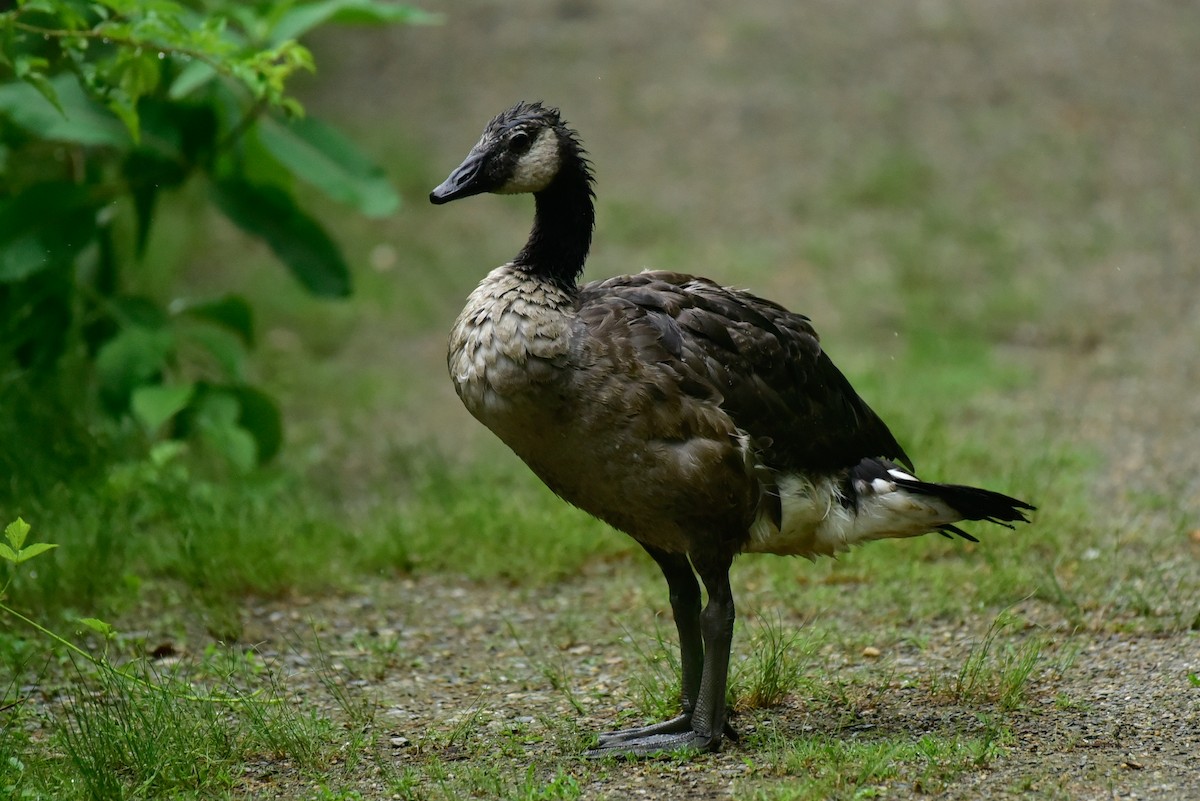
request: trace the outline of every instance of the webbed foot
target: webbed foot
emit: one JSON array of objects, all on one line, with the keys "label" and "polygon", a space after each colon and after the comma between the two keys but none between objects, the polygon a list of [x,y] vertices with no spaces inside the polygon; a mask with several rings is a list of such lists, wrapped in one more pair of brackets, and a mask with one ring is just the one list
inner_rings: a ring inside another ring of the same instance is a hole
[{"label": "webbed foot", "polygon": [[680,752],[700,753],[718,751],[724,736],[735,742],[738,735],[726,721],[720,734],[706,735],[694,730],[692,715],[686,713],[667,721],[648,726],[599,734],[597,745],[585,754],[591,758],[665,755]]}]

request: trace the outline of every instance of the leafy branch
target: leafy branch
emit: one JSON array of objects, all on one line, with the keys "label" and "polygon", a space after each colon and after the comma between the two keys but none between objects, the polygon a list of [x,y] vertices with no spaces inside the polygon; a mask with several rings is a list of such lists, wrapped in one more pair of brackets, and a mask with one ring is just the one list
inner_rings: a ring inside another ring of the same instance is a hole
[{"label": "leafy branch", "polygon": [[[230,295],[205,298],[148,298],[139,290],[133,265],[145,257],[160,207],[191,182],[205,183],[212,206],[249,236],[263,241],[305,289],[322,298],[351,294],[351,270],[329,229],[303,207],[304,184],[369,217],[394,214],[400,199],[386,174],[335,128],[306,115],[287,85],[296,72],[315,70],[312,55],[299,39],[325,24],[383,25],[436,22],[435,16],[384,0],[195,0],[187,5],[170,0],[18,0],[15,10],[0,12],[0,400],[13,381],[42,387],[60,371],[68,354],[85,354],[93,396],[109,415],[133,418],[149,437],[191,438],[242,470],[272,458],[282,442],[280,412],[271,397],[247,383],[245,365],[256,338],[254,312],[247,299]],[[0,474],[21,465],[0,453]],[[37,397],[28,387],[18,397]]]},{"label": "leafy branch", "polygon": [[[55,67],[75,73],[124,122],[136,142],[140,136],[137,101],[156,90],[161,83],[163,62],[170,58],[190,63],[191,74],[185,86],[203,83],[219,75],[245,90],[252,98],[296,116],[303,112],[298,102],[285,94],[286,81],[299,70],[314,71],[312,53],[293,39],[248,48],[246,38],[222,15],[203,17],[171,0],[135,4],[112,0],[90,5],[84,14],[64,2],[26,2],[17,10],[0,16],[0,30],[7,28],[14,55],[9,61],[16,76],[30,84],[65,116],[66,111],[45,71]],[[27,21],[45,19],[45,24]]]}]

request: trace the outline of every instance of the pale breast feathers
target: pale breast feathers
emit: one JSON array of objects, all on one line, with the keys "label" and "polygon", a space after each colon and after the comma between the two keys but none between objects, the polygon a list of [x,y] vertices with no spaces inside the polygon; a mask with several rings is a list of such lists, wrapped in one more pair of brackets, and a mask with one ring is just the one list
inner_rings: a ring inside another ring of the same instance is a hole
[{"label": "pale breast feathers", "polygon": [[465,402],[486,393],[516,394],[549,378],[562,363],[569,346],[568,335],[569,318],[565,312],[571,305],[567,294],[552,286],[531,283],[509,265],[491,272],[472,293],[451,332],[448,362],[449,372]]}]

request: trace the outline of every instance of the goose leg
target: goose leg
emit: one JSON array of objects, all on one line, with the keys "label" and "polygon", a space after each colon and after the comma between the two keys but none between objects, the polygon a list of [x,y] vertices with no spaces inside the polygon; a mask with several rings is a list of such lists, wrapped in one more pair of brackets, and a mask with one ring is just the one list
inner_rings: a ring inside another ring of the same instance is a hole
[{"label": "goose leg", "polygon": [[595,754],[609,753],[608,749],[619,749],[621,744],[647,737],[664,734],[675,734],[691,731],[692,714],[700,687],[703,667],[704,649],[700,626],[701,601],[700,590],[687,557],[644,545],[646,550],[659,566],[668,584],[671,606],[680,644],[681,662],[681,714],[673,719],[649,726],[604,733],[599,738]]},{"label": "goose leg", "polygon": [[735,608],[729,579],[730,557],[721,557],[696,566],[708,594],[708,602],[701,615],[701,625],[705,648],[702,682],[693,713],[693,739],[691,746],[701,750],[717,750],[727,726],[726,696],[730,655],[735,617]]},{"label": "goose leg", "polygon": [[[595,749],[588,752],[590,756],[620,755],[652,755],[681,750],[696,751],[716,751],[727,728],[725,698],[730,650],[735,612],[728,575],[731,558],[721,557],[710,560],[693,560],[708,593],[708,603],[697,617],[689,617],[684,625],[679,623],[679,609],[675,609],[684,663],[684,712],[679,717],[658,725],[604,736]],[[689,676],[694,676],[695,667],[688,668],[688,658],[696,659],[696,630],[702,644],[700,650],[700,681],[694,696],[689,696]],[[687,609],[693,612],[698,604],[698,588],[688,570],[689,586],[693,599]],[[669,573],[663,567],[670,583],[672,575],[681,576],[678,568]],[[695,699],[689,706],[686,701],[689,697]],[[671,585],[673,601],[676,585]]]}]

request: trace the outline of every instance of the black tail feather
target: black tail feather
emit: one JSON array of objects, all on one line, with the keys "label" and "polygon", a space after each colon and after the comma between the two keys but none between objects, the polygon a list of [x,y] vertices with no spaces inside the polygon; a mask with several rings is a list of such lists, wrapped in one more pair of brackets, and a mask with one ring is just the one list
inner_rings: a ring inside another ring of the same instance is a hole
[{"label": "black tail feather", "polygon": [[969,541],[979,543],[978,539],[966,531],[951,524],[947,524],[939,527],[938,531],[944,538],[953,539],[952,534]]},{"label": "black tail feather", "polygon": [[[1013,528],[1013,522],[1030,522],[1023,511],[1035,511],[1036,507],[1024,501],[993,491],[969,486],[926,482],[914,479],[892,477],[896,484],[911,492],[936,497],[960,513],[965,520],[982,520]],[[978,540],[953,525],[941,526],[942,533],[952,533],[972,541]]]}]

